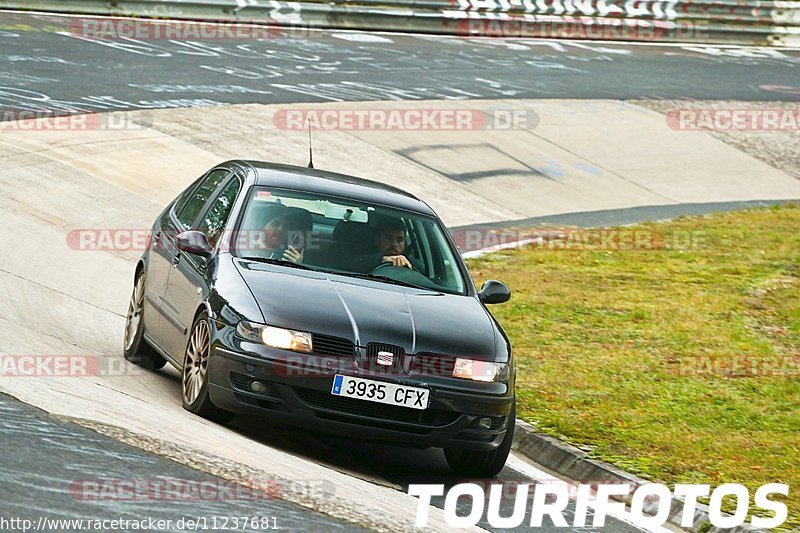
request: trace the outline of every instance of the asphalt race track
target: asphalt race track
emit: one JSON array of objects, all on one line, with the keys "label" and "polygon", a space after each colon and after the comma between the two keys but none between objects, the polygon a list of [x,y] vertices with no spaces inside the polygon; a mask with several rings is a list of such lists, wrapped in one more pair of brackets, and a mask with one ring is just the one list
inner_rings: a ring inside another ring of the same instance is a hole
[{"label": "asphalt race track", "polygon": [[[157,520],[199,519],[205,516],[207,523],[213,517],[258,515],[272,519],[279,517],[283,529],[323,528],[331,532],[358,530],[354,526],[285,502],[267,491],[262,500],[255,500],[255,493],[242,490],[242,498],[221,500],[163,499],[153,506],[154,499],[105,500],[97,497],[100,493],[92,483],[99,484],[101,478],[113,482],[132,479],[180,481],[187,488],[186,482],[213,484],[217,478],[100,435],[93,431],[55,418],[0,394],[0,434],[4,447],[0,491],[4,516],[11,515],[37,523],[42,516],[55,520],[71,520],[89,517],[110,520],[126,517],[133,519],[147,516]],[[76,479],[81,472],[85,477]],[[57,529],[52,523],[50,529]]]},{"label": "asphalt race track", "polygon": [[12,109],[104,110],[242,103],[270,103],[334,101],[529,98],[603,99],[666,98],[763,100],[798,99],[800,86],[796,71],[800,61],[800,51],[730,47],[603,44],[540,40],[504,40],[324,31],[284,34],[278,30],[260,41],[185,41],[113,39],[86,39],[72,17],[2,13],[0,17],[0,107]]},{"label": "asphalt race track", "polygon": [[[113,132],[0,132],[0,301],[0,354],[67,354],[94,357],[102,369],[126,370],[76,378],[0,378],[0,434],[5,449],[0,462],[2,511],[20,516],[141,516],[144,512],[168,518],[203,514],[230,515],[244,511],[236,501],[167,506],[109,501],[75,504],[68,491],[75,479],[168,477],[201,480],[245,480],[262,475],[281,483],[324,483],[333,490],[322,496],[294,495],[249,506],[250,513],[276,515],[283,528],[412,530],[417,500],[404,493],[411,483],[457,484],[439,450],[412,450],[301,432],[241,416],[225,427],[194,417],[180,407],[179,375],[171,367],[155,373],[137,371],[121,362],[121,339],[136,250],[93,253],[69,248],[66,236],[76,228],[146,228],[164,205],[200,172],[224,158],[244,156],[301,163],[306,156],[305,133],[271,129],[276,104],[318,103],[336,105],[362,101],[447,102],[456,105],[489,100],[544,102],[537,109],[544,121],[535,132],[380,132],[330,133],[320,139],[319,160],[326,167],[400,185],[428,200],[452,229],[541,223],[605,225],[800,199],[800,182],[704,134],[671,132],[657,113],[613,102],[633,98],[796,100],[800,94],[800,52],[791,50],[542,41],[511,41],[325,31],[286,36],[278,32],[258,42],[89,41],[76,34],[69,17],[0,12],[0,109],[6,122],[21,110],[79,112],[130,110],[145,127]],[[547,483],[554,478],[538,466],[513,454],[499,480]],[[678,177],[672,169],[642,173],[647,161],[665,162],[694,147],[695,168]],[[490,147],[485,176],[467,175],[465,154]],[[551,152],[548,161],[499,170],[500,160],[518,162],[533,149]],[[635,159],[623,149],[641,137],[653,147],[627,166],[614,167],[614,161]],[[643,531],[623,514],[608,520],[605,531]],[[603,127],[610,132],[609,149],[597,146],[590,135]],[[441,512],[431,511],[431,530],[446,530]],[[593,99],[577,107],[569,99]],[[542,531],[564,531],[549,524]]]}]

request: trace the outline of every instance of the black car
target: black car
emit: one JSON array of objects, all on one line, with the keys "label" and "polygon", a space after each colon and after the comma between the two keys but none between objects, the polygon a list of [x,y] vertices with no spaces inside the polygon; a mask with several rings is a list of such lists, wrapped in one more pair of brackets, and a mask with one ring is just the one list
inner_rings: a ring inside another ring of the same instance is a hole
[{"label": "black car", "polygon": [[400,189],[353,177],[301,167],[250,161],[229,161],[207,172],[175,199],[156,219],[148,247],[137,265],[125,332],[124,355],[130,362],[155,370],[169,362],[182,372],[183,408],[211,420],[226,422],[237,413],[263,414],[275,421],[334,434],[419,447],[442,447],[451,469],[466,476],[493,476],[501,470],[510,450],[515,421],[514,366],[509,339],[484,305],[508,300],[511,292],[502,282],[488,281],[478,293],[448,231],[428,205]]}]

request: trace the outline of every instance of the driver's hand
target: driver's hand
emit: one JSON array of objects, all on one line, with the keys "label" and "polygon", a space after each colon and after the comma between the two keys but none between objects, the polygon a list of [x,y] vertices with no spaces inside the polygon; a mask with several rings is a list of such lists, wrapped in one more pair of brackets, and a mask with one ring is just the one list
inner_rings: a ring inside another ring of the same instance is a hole
[{"label": "driver's hand", "polygon": [[289,245],[285,251],[282,257],[286,260],[296,263],[302,263],[303,259],[304,251],[299,251],[295,248],[293,246]]},{"label": "driver's hand", "polygon": [[382,256],[382,262],[386,263],[390,263],[396,267],[403,267],[411,269],[413,268],[409,260],[403,255],[396,255],[392,256]]}]

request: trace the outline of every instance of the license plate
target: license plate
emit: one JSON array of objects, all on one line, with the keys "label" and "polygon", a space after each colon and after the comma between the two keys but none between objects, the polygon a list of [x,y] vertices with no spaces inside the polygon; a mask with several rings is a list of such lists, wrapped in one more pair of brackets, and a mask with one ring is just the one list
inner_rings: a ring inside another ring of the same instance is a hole
[{"label": "license plate", "polygon": [[428,389],[414,387],[368,379],[339,375],[334,377],[331,393],[335,395],[353,398],[380,403],[423,410],[428,407],[430,393]]}]

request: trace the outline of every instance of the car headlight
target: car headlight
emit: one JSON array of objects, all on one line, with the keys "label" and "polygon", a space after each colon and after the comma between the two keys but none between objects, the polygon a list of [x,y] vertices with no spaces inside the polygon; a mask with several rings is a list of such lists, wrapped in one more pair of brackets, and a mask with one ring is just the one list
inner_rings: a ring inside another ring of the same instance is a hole
[{"label": "car headlight", "polygon": [[248,340],[261,343],[271,347],[299,352],[308,353],[312,352],[312,335],[309,333],[266,325],[245,321],[240,321],[237,326],[236,329],[238,335]]},{"label": "car headlight", "polygon": [[453,372],[453,377],[485,382],[506,381],[509,377],[509,365],[505,363],[498,363],[467,359],[457,358]]}]

